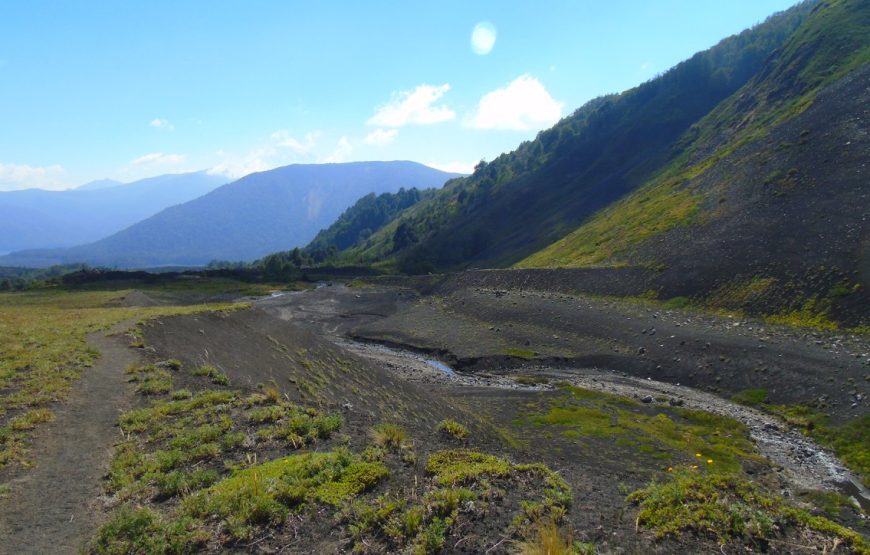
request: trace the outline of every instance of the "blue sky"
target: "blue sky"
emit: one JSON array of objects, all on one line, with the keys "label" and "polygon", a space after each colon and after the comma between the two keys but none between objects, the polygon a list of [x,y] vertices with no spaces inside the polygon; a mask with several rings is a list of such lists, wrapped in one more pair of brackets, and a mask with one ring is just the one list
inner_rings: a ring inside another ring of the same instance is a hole
[{"label": "blue sky", "polygon": [[[406,159],[459,171],[511,149],[595,97],[635,86],[692,55],[790,5],[794,0],[734,0],[723,2],[681,0],[406,2],[402,1],[326,2],[131,1],[127,2],[4,0],[0,15],[0,190],[40,187],[59,189],[106,177],[126,181],[166,173],[207,169],[234,177],[290,163]],[[483,22],[478,44],[472,44],[473,29]]]}]

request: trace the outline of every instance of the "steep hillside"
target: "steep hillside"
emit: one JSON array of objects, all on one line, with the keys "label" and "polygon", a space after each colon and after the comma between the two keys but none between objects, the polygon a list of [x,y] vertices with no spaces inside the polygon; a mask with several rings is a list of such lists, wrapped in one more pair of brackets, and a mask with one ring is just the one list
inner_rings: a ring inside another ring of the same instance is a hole
[{"label": "steep hillside", "polygon": [[99,265],[142,267],[165,265],[200,265],[215,259],[230,260],[252,260],[269,253],[307,244],[319,230],[329,226],[352,202],[369,193],[395,192],[404,187],[436,187],[455,176],[412,162],[359,162],[346,164],[294,165],[249,175],[190,202],[169,208],[114,235],[94,243],[63,250],[21,252],[1,259],[3,265],[37,266],[73,261]]},{"label": "steep hillside", "polygon": [[851,324],[866,323],[866,307],[870,302],[870,237],[867,226],[869,199],[866,164],[870,146],[867,135],[870,94],[870,4],[854,0],[823,3],[752,81],[693,128],[683,139],[683,155],[654,181],[604,210],[569,235],[522,261],[520,267],[576,267],[642,265],[661,271],[653,286],[663,297],[686,296],[719,307],[781,314],[788,318],[821,322],[831,316]]},{"label": "steep hillside", "polygon": [[310,253],[321,251],[344,250],[361,243],[394,219],[404,210],[423,200],[431,198],[436,194],[434,189],[419,190],[415,188],[401,189],[396,193],[368,194],[360,199],[343,213],[329,228],[320,231],[305,250]]},{"label": "steep hillside", "polygon": [[[423,272],[438,268],[510,265],[566,234],[592,213],[645,183],[677,154],[674,148],[681,136],[695,123],[748,82],[806,18],[815,3],[808,1],[690,58],[659,77],[626,92],[593,100],[530,142],[524,143],[515,151],[479,166],[471,177],[449,185],[433,200],[420,203],[351,254],[359,261],[384,260],[408,272]],[[400,237],[412,239],[397,245],[393,238],[401,226]]]},{"label": "steep hillside", "polygon": [[0,192],[0,253],[26,249],[64,247],[98,240],[157,213],[164,208],[196,198],[227,182],[225,177],[199,172],[193,173],[159,176],[125,184],[107,180],[90,183],[73,190],[61,191],[49,191],[38,189],[4,192]]}]

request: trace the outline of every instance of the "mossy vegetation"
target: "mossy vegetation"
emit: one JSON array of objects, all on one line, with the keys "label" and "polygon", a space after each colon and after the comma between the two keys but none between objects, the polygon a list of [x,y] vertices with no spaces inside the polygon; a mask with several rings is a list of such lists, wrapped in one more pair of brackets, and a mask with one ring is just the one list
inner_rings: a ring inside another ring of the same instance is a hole
[{"label": "mossy vegetation", "polygon": [[321,453],[308,453],[281,458],[240,470],[210,487],[184,499],[180,508],[180,515],[206,520],[219,520],[234,539],[249,539],[257,526],[277,525],[282,522],[289,512],[301,510],[307,502],[319,502],[339,507],[346,500],[371,487],[390,473],[382,463],[361,461],[345,450]]},{"label": "mossy vegetation", "polygon": [[470,435],[467,427],[456,421],[451,419],[446,419],[439,422],[436,428],[436,431],[447,436],[460,441],[464,440]]},{"label": "mossy vegetation", "polygon": [[639,507],[637,520],[640,525],[652,529],[657,537],[676,536],[688,531],[712,538],[722,544],[735,540],[746,542],[765,548],[778,539],[783,529],[794,526],[807,528],[821,534],[825,542],[819,541],[819,547],[830,544],[830,539],[847,542],[858,554],[870,553],[870,546],[861,535],[820,516],[814,516],[788,503],[781,497],[764,492],[757,486],[736,474],[709,473],[699,469],[681,467],[674,470],[666,480],[653,482],[648,486],[629,495],[627,500]]},{"label": "mossy vegetation", "polygon": [[811,297],[805,301],[799,308],[771,315],[764,319],[769,323],[800,327],[804,327],[828,331],[833,331],[838,329],[838,324],[834,321],[830,319],[830,300],[816,297]]},{"label": "mossy vegetation", "polygon": [[502,353],[508,356],[529,360],[533,359],[539,354],[532,350],[515,347],[511,347],[503,350]]},{"label": "mossy vegetation", "polygon": [[[75,380],[99,357],[99,353],[88,346],[85,338],[88,333],[105,330],[118,323],[128,320],[146,320],[153,317],[204,311],[229,310],[247,307],[240,304],[213,304],[184,306],[120,307],[120,300],[130,291],[83,291],[52,288],[0,294],[0,405],[0,468],[12,462],[25,460],[28,434],[33,427],[51,418],[44,416],[40,422],[29,420],[34,426],[22,427],[21,416],[35,410],[48,411],[48,405],[66,398]],[[155,381],[154,386],[161,388]]]},{"label": "mossy vegetation", "polygon": [[757,406],[766,402],[768,397],[768,390],[761,388],[756,388],[752,389],[746,389],[739,392],[732,396],[732,400],[739,403],[750,406]]},{"label": "mossy vegetation", "polygon": [[[207,546],[238,546],[267,537],[284,527],[289,515],[321,514],[324,507],[337,512],[336,521],[357,544],[418,553],[434,553],[445,547],[447,538],[463,521],[484,518],[490,505],[503,505],[507,490],[513,492],[506,534],[521,539],[533,536],[538,522],[561,522],[572,500],[571,489],[563,479],[542,464],[516,464],[497,456],[468,449],[435,451],[422,467],[417,466],[413,440],[404,428],[389,422],[372,427],[370,446],[357,454],[328,442],[341,425],[341,417],[288,403],[274,385],[266,385],[251,394],[225,389],[205,389],[178,396],[178,390],[160,394],[141,394],[147,405],[123,414],[119,422],[126,438],[116,446],[106,486],[119,506],[95,536],[90,548],[97,553],[174,553],[195,551]],[[414,478],[414,493],[389,487],[394,470]],[[140,381],[168,366],[162,363],[130,370]],[[467,429],[455,421],[444,421],[444,431],[467,439]],[[281,456],[288,448],[301,450],[316,444],[319,449]],[[203,372],[201,386],[212,387],[209,375]],[[379,495],[367,493],[377,486]]]},{"label": "mossy vegetation", "polygon": [[229,385],[229,379],[227,375],[216,367],[209,365],[205,365],[197,368],[193,371],[193,375],[208,377],[213,384],[226,386]]},{"label": "mossy vegetation", "polygon": [[827,415],[815,408],[805,405],[765,405],[765,409],[782,417],[790,424],[801,429],[808,435],[823,445],[833,450],[837,455],[862,481],[866,487],[870,487],[870,415],[863,415],[840,425],[831,424]]},{"label": "mossy vegetation", "polygon": [[648,187],[605,208],[588,223],[542,250],[517,263],[514,267],[521,268],[552,267],[617,266],[624,263],[623,254],[649,237],[665,232],[675,227],[689,225],[695,221],[699,214],[700,196],[678,186],[679,181],[671,180]]},{"label": "mossy vegetation", "polygon": [[502,504],[506,487],[522,491],[523,497],[505,533],[506,537],[531,538],[535,533],[537,523],[543,520],[557,524],[564,516],[572,501],[570,486],[544,465],[517,465],[496,456],[467,449],[437,451],[431,455],[425,465],[427,478],[423,486],[423,492],[412,497],[382,495],[371,501],[356,500],[348,504],[340,514],[340,521],[349,528],[357,550],[369,552],[383,550],[390,552],[435,553],[446,547],[446,536],[465,519],[486,518],[489,506]]},{"label": "mossy vegetation", "polygon": [[731,419],[704,412],[674,407],[648,407],[625,397],[587,390],[562,384],[563,395],[545,404],[528,407],[516,424],[523,427],[550,428],[569,439],[613,438],[618,445],[630,447],[650,457],[664,461],[698,459],[714,473],[740,471],[743,461],[758,459],[745,426]]}]

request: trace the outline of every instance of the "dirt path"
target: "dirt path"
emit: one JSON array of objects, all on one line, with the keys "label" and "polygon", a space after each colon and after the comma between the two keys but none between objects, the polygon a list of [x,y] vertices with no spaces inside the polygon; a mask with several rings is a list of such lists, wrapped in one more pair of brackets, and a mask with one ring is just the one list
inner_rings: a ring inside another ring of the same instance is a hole
[{"label": "dirt path", "polygon": [[[137,355],[122,338],[99,333],[87,336],[90,345],[99,350],[102,355],[93,367],[87,370],[75,385],[69,400],[55,408],[56,419],[36,434],[30,456],[38,465],[10,482],[11,493],[0,501],[0,554],[78,553],[97,525],[97,504],[102,492],[100,482],[106,472],[112,445],[118,433],[116,426],[119,413],[127,407],[129,397],[123,371],[129,365],[138,362]],[[124,329],[133,322],[124,322],[114,329]]]}]

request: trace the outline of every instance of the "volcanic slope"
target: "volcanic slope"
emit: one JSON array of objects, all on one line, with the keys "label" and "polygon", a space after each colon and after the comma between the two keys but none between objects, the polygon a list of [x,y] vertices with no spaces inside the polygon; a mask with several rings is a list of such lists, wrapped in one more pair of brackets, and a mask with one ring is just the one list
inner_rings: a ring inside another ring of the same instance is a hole
[{"label": "volcanic slope", "polygon": [[870,100],[870,6],[861,2],[835,2],[821,5],[758,76],[693,129],[684,140],[694,139],[683,157],[654,181],[605,209],[569,235],[520,262],[518,267],[647,267],[660,272],[648,285],[663,298],[684,296],[711,307],[779,315],[784,320],[826,326],[830,318],[850,326],[868,325],[870,298],[870,247],[868,171]]},{"label": "volcanic slope", "polygon": [[512,264],[564,236],[591,214],[645,183],[678,154],[678,141],[692,126],[766,67],[765,63],[808,17],[815,4],[807,1],[686,60],[660,76],[624,93],[594,99],[532,141],[521,144],[515,151],[478,166],[472,176],[450,183],[432,200],[419,203],[347,255],[351,259],[391,265],[412,273],[459,267],[498,267]]}]

